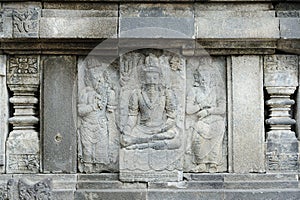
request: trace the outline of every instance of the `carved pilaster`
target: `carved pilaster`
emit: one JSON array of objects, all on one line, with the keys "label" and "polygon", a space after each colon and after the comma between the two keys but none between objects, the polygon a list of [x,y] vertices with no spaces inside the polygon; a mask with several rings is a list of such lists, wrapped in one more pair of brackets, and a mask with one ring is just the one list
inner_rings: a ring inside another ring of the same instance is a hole
[{"label": "carved pilaster", "polygon": [[35,96],[39,86],[39,56],[17,56],[9,58],[7,72],[8,75],[7,82],[9,89],[14,93],[10,100],[13,105],[14,111],[13,117],[9,118],[9,123],[13,124],[13,129],[10,133],[6,144],[7,148],[7,166],[6,168],[8,173],[37,173],[39,170],[39,144],[38,133],[35,129],[35,125],[38,123],[39,119],[36,117],[35,106],[38,102],[38,100]]},{"label": "carved pilaster", "polygon": [[291,115],[291,106],[296,102],[290,97],[294,93],[298,84],[298,60],[297,56],[289,55],[274,55],[270,56],[265,56],[264,63],[264,85],[271,98],[265,102],[269,109],[269,118],[265,121],[270,127],[267,133],[267,170],[272,171],[294,171],[298,170],[298,143],[294,131],[292,131],[292,127],[296,122]]}]

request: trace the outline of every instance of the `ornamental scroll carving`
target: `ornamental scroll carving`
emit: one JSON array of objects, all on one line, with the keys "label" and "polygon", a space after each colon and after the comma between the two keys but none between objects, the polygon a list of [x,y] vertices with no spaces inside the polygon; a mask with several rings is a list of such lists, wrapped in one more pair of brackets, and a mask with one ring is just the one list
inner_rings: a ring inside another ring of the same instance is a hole
[{"label": "ornamental scroll carving", "polygon": [[38,37],[39,21],[41,13],[40,8],[29,8],[27,9],[13,10],[13,24],[14,26],[13,31],[14,37]]},{"label": "ornamental scroll carving", "polygon": [[153,181],[157,180],[174,181],[181,180],[181,172],[227,172],[226,98],[225,71],[225,59],[221,57],[217,59],[198,58],[185,58],[167,51],[148,49],[131,52],[124,54],[112,64],[106,64],[95,58],[89,58],[84,61],[84,67],[78,69],[79,73],[79,102],[78,106],[79,126],[79,168],[81,172],[120,171],[120,179],[124,181]]}]

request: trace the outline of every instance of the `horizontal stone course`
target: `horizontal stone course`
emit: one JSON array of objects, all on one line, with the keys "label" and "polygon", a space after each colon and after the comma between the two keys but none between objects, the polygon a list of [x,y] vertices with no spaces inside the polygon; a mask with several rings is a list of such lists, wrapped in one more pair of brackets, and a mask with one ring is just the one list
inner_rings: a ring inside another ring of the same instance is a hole
[{"label": "horizontal stone course", "polygon": [[94,17],[82,18],[78,17],[74,18],[58,18],[50,17],[48,18],[41,18],[40,25],[40,37],[43,38],[106,38],[115,37],[117,29],[117,18],[109,18],[111,17],[103,18]]}]

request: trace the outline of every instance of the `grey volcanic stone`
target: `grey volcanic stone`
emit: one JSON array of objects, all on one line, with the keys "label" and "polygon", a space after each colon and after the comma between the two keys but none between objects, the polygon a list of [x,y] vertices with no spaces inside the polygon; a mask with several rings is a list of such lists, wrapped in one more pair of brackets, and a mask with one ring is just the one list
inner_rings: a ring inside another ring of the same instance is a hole
[{"label": "grey volcanic stone", "polygon": [[101,11],[90,11],[62,10],[52,10],[48,9],[48,10],[43,11],[43,15],[40,22],[40,37],[43,38],[108,38],[116,36],[117,32],[117,17],[115,17],[115,13],[108,11],[109,12]]},{"label": "grey volcanic stone", "polygon": [[263,90],[263,76],[262,59],[258,56],[232,56],[231,58],[232,76],[230,80],[232,85],[232,120],[231,124],[232,132],[232,153],[233,157],[232,164],[233,162],[232,168],[235,173],[264,172],[265,171],[264,146],[264,118],[263,111],[264,113]]},{"label": "grey volcanic stone", "polygon": [[0,55],[0,91],[1,89],[0,96],[0,173],[3,173],[5,169],[4,167],[5,165],[5,142],[8,135],[8,93],[6,83],[6,56],[4,55]]},{"label": "grey volcanic stone", "polygon": [[300,18],[280,18],[280,34],[281,38],[286,39],[300,39]]},{"label": "grey volcanic stone", "polygon": [[72,173],[76,172],[77,148],[77,138],[75,122],[76,116],[76,108],[75,104],[76,100],[76,57],[72,56],[48,56],[43,58],[44,77],[43,100],[43,106],[44,110],[43,115],[44,117],[42,121],[43,125],[43,164],[44,172],[65,172]]},{"label": "grey volcanic stone", "polygon": [[218,38],[228,39],[239,38],[245,38],[268,39],[274,39],[279,38],[279,20],[275,18],[275,11],[198,11],[194,11],[200,13],[195,19],[196,33],[196,37],[199,38],[213,39]]},{"label": "grey volcanic stone", "polygon": [[124,4],[120,6],[120,26],[119,31],[120,37],[125,38],[194,38],[194,23],[193,10],[191,5],[185,4],[141,4],[137,5],[131,4]]}]

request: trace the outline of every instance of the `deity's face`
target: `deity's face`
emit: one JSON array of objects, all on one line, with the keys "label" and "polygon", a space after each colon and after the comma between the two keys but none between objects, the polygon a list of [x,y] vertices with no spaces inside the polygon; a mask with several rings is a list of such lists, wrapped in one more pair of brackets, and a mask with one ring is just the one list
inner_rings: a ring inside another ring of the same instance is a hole
[{"label": "deity's face", "polygon": [[93,78],[93,87],[96,89],[100,88],[100,87],[103,83],[104,82],[104,78],[100,75],[96,76]]},{"label": "deity's face", "polygon": [[197,86],[204,86],[205,82],[204,77],[201,73],[195,73],[194,76],[194,81],[195,81],[194,85]]},{"label": "deity's face", "polygon": [[145,75],[145,84],[148,85],[158,85],[160,81],[160,74],[157,72],[146,72]]}]

